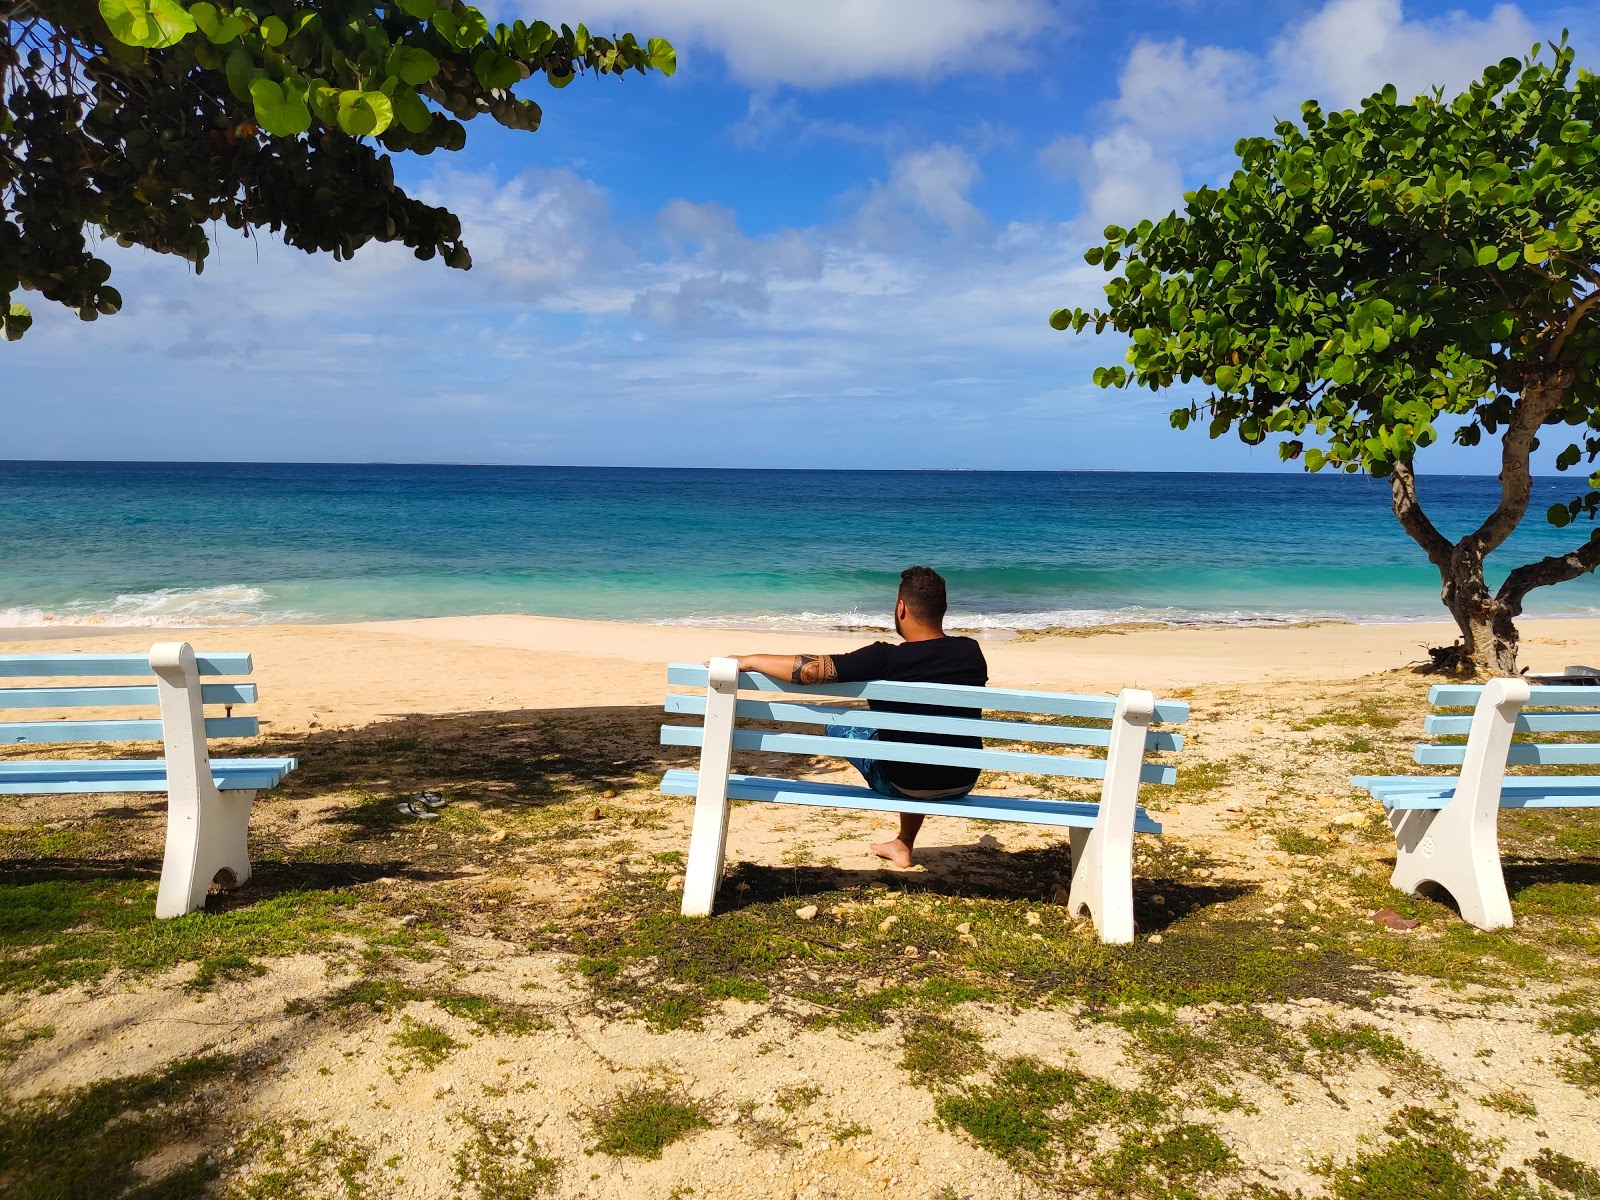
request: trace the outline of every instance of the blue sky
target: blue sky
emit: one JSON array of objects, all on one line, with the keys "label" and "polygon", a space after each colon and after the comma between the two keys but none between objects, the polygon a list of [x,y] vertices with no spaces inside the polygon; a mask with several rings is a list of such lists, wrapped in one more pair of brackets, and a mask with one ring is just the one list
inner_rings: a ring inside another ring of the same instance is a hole
[{"label": "blue sky", "polygon": [[[491,3],[494,16],[587,21],[592,29],[668,36],[680,50],[675,78],[581,79],[563,92],[535,85],[546,121],[532,136],[473,121],[465,152],[396,163],[408,187],[461,213],[476,266],[465,274],[374,244],[343,264],[221,229],[202,277],[178,260],[109,248],[125,311],[89,325],[37,303],[34,331],[0,350],[0,457],[1066,469],[1267,470],[1277,455],[1166,427],[1174,397],[1094,389],[1092,367],[1121,360],[1119,343],[1049,330],[1052,308],[1094,301],[1104,277],[1080,258],[1103,224],[1167,212],[1186,186],[1226,177],[1232,144],[1313,97],[1343,106],[1384,85],[1458,87],[1489,63],[1571,26],[1583,62],[1600,39],[1600,16],[1572,5],[1401,3],[1397,0],[1064,0],[599,0],[552,10]],[[1439,449],[1421,466],[1438,471],[1493,470],[1489,455]]]}]

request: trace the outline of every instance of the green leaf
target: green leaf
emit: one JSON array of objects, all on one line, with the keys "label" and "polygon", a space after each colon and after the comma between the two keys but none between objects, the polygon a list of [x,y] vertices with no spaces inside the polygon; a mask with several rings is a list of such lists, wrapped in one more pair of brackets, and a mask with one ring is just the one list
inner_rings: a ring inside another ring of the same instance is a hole
[{"label": "green leaf", "polygon": [[439,6],[436,0],[398,0],[399,7],[408,15],[419,20],[429,20],[438,10]]},{"label": "green leaf", "polygon": [[438,59],[426,50],[405,46],[397,46],[390,56],[387,69],[390,74],[397,76],[405,83],[414,87],[430,81],[438,74],[440,67]]},{"label": "green leaf", "polygon": [[262,130],[273,136],[290,137],[305,133],[311,125],[311,114],[304,100],[270,79],[260,77],[250,85],[250,93],[254,106],[256,119]]},{"label": "green leaf", "polygon": [[250,54],[241,46],[235,46],[230,52],[225,65],[225,74],[231,91],[238,99],[249,101],[253,99],[251,90],[254,80],[265,77],[265,72],[257,66]]},{"label": "green leaf", "polygon": [[1575,143],[1587,140],[1590,135],[1590,123],[1583,120],[1570,120],[1563,125],[1560,132],[1560,140],[1565,143]]},{"label": "green leaf", "polygon": [[391,100],[379,92],[365,92],[353,90],[340,92],[337,121],[339,128],[352,136],[364,136],[382,133],[393,122],[394,114]]},{"label": "green leaf", "polygon": [[575,77],[575,73],[570,73],[562,75],[558,75],[552,72],[547,72],[547,80],[551,86],[559,89],[564,88],[570,84]]},{"label": "green leaf", "polygon": [[1567,506],[1563,504],[1550,505],[1547,511],[1547,519],[1548,523],[1558,528],[1564,528],[1572,523],[1572,515]]},{"label": "green leaf", "polygon": [[1056,310],[1050,315],[1049,323],[1052,328],[1059,331],[1064,331],[1070,328],[1073,322],[1073,310],[1064,308]]},{"label": "green leaf", "polygon": [[286,23],[280,18],[276,16],[269,16],[260,23],[259,32],[264,42],[269,46],[276,47],[282,44],[288,38],[288,29]]},{"label": "green leaf", "polygon": [[149,49],[164,48],[175,44],[197,28],[194,18],[175,0],[99,0],[99,10],[113,36],[126,45]]},{"label": "green leaf", "polygon": [[1321,248],[1331,244],[1334,238],[1334,232],[1329,225],[1323,224],[1315,227],[1305,235],[1305,242],[1314,248]]},{"label": "green leaf", "polygon": [[7,340],[14,341],[19,340],[31,326],[33,318],[29,309],[19,302],[11,302],[8,315],[0,322]]},{"label": "green leaf", "polygon": [[574,48],[577,56],[582,57],[586,54],[590,40],[589,32],[584,24],[580,23],[576,28],[574,39]]},{"label": "green leaf", "polygon": [[1490,245],[1479,246],[1473,258],[1477,266],[1486,267],[1495,263],[1500,253],[1497,247]]},{"label": "green leaf", "polygon": [[675,49],[667,39],[659,37],[653,37],[648,40],[647,49],[651,66],[666,76],[671,77],[676,71],[676,58]]},{"label": "green leaf", "polygon": [[414,134],[421,134],[426,132],[432,124],[433,114],[417,93],[409,88],[396,88],[391,98],[395,117],[405,129]]},{"label": "green leaf", "polygon": [[482,86],[489,90],[507,90],[522,79],[522,69],[519,63],[495,50],[489,49],[479,54],[474,62],[474,71]]},{"label": "green leaf", "polygon": [[1523,256],[1530,264],[1539,264],[1545,261],[1549,256],[1548,248],[1539,243],[1529,243],[1523,247]]}]

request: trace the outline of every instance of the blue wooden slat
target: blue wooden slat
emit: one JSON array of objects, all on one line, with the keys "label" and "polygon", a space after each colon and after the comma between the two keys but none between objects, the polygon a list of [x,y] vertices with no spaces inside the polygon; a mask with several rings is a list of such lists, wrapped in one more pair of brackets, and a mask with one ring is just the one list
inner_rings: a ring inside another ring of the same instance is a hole
[{"label": "blue wooden slat", "polygon": [[[160,760],[85,760],[23,761],[0,761],[0,794],[13,795],[52,794],[80,794],[166,791],[166,764]],[[221,790],[262,790],[273,787],[298,765],[293,758],[213,759],[211,764],[215,785]]]},{"label": "blue wooden slat", "polygon": [[[955,800],[935,801],[885,797],[863,787],[730,774],[728,793],[732,799],[887,812],[919,812],[924,814],[1084,828],[1093,826],[1099,812],[1097,803],[971,795]],[[660,791],[674,795],[695,795],[698,783],[698,771],[674,769],[665,774]],[[1161,828],[1141,807],[1136,811],[1135,831],[1159,835]]]},{"label": "blue wooden slat", "polygon": [[[63,708],[153,706],[159,703],[156,685],[106,685],[102,686],[51,687],[38,688],[20,687],[0,688],[0,710],[19,708]],[[257,702],[258,688],[254,683],[201,684],[201,696],[203,704],[248,704]]]},{"label": "blue wooden slat", "polygon": [[[1521,712],[1515,720],[1515,731],[1524,733],[1557,732],[1586,732],[1600,730],[1600,710],[1556,712]],[[1431,714],[1425,718],[1424,732],[1436,735],[1467,735],[1470,731],[1472,714]]]},{"label": "blue wooden slat", "polygon": [[[814,724],[847,724],[870,728],[983,737],[1064,745],[1108,746],[1111,730],[1036,723],[926,716],[914,714],[884,713],[850,707],[755,700],[738,700],[735,712],[739,718]],[[706,704],[705,693],[668,693],[664,710],[672,714],[704,715]],[[1146,748],[1152,750],[1181,750],[1183,735],[1154,729],[1147,733]]]},{"label": "blue wooden slat", "polygon": [[[146,676],[153,674],[147,654],[98,654],[68,653],[64,654],[30,654],[0,655],[0,678],[43,677]],[[250,653],[196,653],[198,674],[210,676],[237,676],[250,674],[254,665]]]},{"label": "blue wooden slat", "polygon": [[[1518,743],[1509,748],[1506,762],[1510,765],[1577,765],[1600,764],[1600,745],[1588,744],[1562,744]],[[1440,746],[1418,745],[1413,759],[1421,765],[1461,765],[1464,760],[1466,746]]]},{"label": "blue wooden slat", "polygon": [[[735,730],[732,741],[735,750],[826,756],[977,768],[995,771],[1023,772],[1101,780],[1105,774],[1105,760],[1010,751],[976,749],[808,735]],[[699,746],[703,744],[703,729],[699,726],[662,726],[661,742],[666,745]],[[1140,777],[1143,782],[1170,784],[1176,781],[1176,769],[1144,763]]]},{"label": "blue wooden slat", "polygon": [[[1502,794],[1499,808],[1512,810],[1533,809],[1575,809],[1600,808],[1600,785],[1588,792],[1550,791],[1507,791]],[[1439,809],[1445,807],[1454,796],[1453,790],[1429,792],[1403,790],[1391,792],[1380,789],[1373,794],[1388,808],[1401,811]]]},{"label": "blue wooden slat", "polygon": [[[1047,693],[999,688],[879,681],[808,686],[795,684],[752,673],[741,673],[740,688],[757,691],[942,705],[1000,711],[1110,719],[1115,713],[1115,697]],[[682,663],[668,665],[668,684],[705,688],[708,674],[706,667]],[[1167,723],[1182,723],[1189,718],[1189,704],[1177,701],[1159,701],[1153,719]]]},{"label": "blue wooden slat", "polygon": [[[56,744],[80,742],[159,741],[163,737],[160,719],[141,719],[116,721],[47,721],[0,723],[0,745],[25,744]],[[255,737],[259,732],[259,723],[256,717],[206,718],[205,725],[207,738]]]}]

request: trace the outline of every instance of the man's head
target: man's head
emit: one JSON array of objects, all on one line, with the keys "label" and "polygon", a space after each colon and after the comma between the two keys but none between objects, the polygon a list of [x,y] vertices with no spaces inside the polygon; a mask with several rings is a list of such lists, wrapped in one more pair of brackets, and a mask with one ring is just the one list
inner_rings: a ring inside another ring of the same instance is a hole
[{"label": "man's head", "polygon": [[947,609],[946,585],[944,579],[933,569],[923,566],[914,566],[902,572],[895,613],[895,626],[897,634],[904,638],[919,634],[925,635],[941,633],[943,620]]}]

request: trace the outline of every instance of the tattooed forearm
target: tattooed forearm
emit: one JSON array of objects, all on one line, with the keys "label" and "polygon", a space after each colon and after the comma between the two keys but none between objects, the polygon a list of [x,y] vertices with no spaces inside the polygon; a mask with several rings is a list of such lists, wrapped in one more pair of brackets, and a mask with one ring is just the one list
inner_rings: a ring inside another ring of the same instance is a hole
[{"label": "tattooed forearm", "polygon": [[812,685],[833,682],[838,678],[832,655],[794,655],[791,682]]}]

